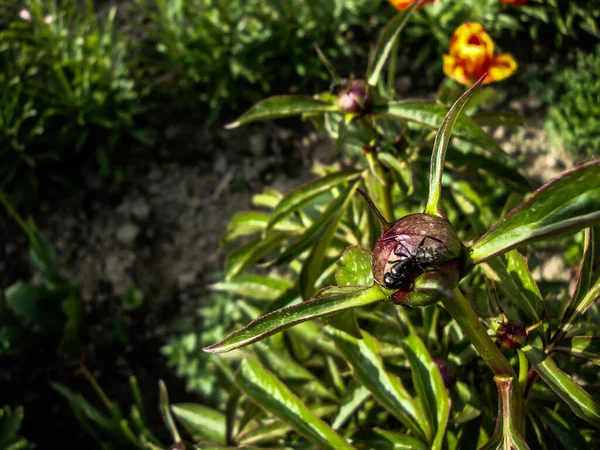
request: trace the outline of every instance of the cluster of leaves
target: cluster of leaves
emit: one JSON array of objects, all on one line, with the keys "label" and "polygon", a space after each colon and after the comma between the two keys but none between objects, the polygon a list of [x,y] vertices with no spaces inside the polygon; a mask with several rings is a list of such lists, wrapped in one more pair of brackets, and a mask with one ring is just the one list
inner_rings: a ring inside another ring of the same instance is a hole
[{"label": "cluster of leaves", "polygon": [[[30,243],[30,259],[32,264],[41,274],[43,282],[39,283],[18,281],[10,286],[5,285],[6,280],[2,280],[0,311],[0,354],[26,351],[40,346],[56,348],[64,357],[73,354],[81,344],[83,305],[78,289],[72,281],[61,274],[56,264],[53,246],[41,236],[33,220],[24,221],[0,193],[0,202],[28,236]],[[4,254],[4,248],[0,246],[0,252]]]},{"label": "cluster of leaves", "polygon": [[208,120],[214,119],[223,107],[233,110],[241,104],[245,106],[259,100],[266,92],[281,91],[324,85],[326,76],[313,50],[313,43],[318,42],[329,50],[327,55],[335,59],[357,57],[365,50],[351,41],[353,30],[363,33],[378,3],[361,0],[343,1],[339,0],[294,2],[247,0],[187,0],[177,1],[155,0],[135,0],[138,14],[143,17],[145,35],[143,41],[145,59],[143,65],[153,83],[152,90],[165,97],[171,108],[188,116],[194,114],[206,118],[207,106],[211,114]]},{"label": "cluster of leaves", "polygon": [[19,406],[13,409],[8,406],[4,406],[0,411],[0,448],[8,450],[32,450],[36,447],[28,443],[26,439],[18,435],[24,416],[24,412],[23,408]]},{"label": "cluster of leaves", "polygon": [[[43,2],[39,0],[28,0],[21,5],[12,2],[4,7],[3,17],[8,17],[9,21],[0,33],[0,63],[3,67],[0,110],[0,133],[4,144],[0,152],[3,162],[0,172],[0,187],[7,192],[15,191],[22,196],[33,196],[41,183],[51,181],[67,184],[70,176],[67,167],[98,168],[105,175],[116,174],[111,164],[117,144],[127,137],[149,143],[151,135],[137,123],[148,106],[133,74],[134,65],[124,36],[116,30],[114,7],[101,25],[93,10],[92,2],[88,0],[85,9],[75,0]],[[29,16],[28,21],[18,15],[20,5]],[[14,202],[22,199],[14,195]]]},{"label": "cluster of leaves", "polygon": [[553,84],[554,88],[549,94],[548,102],[551,106],[547,114],[546,128],[557,138],[564,143],[565,148],[575,153],[578,158],[590,158],[600,153],[600,108],[597,101],[600,94],[600,45],[594,52],[589,54],[581,53],[577,55],[576,67],[565,69],[555,75]]}]

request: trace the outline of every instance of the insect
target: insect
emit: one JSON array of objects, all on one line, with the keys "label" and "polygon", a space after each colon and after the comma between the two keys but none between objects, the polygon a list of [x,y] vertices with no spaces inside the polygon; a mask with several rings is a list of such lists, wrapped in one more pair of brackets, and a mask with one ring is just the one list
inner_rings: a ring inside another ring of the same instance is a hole
[{"label": "insect", "polygon": [[412,254],[406,246],[400,241],[393,252],[401,258],[394,262],[390,269],[390,271],[384,274],[384,282],[387,288],[392,289],[397,289],[403,291],[409,291],[414,280],[420,275],[427,271],[434,270],[441,265],[447,262],[444,258],[445,253],[437,246],[423,246],[427,238],[439,242],[448,251],[446,245],[440,240],[434,237],[429,236],[425,236],[419,244],[416,251]]}]

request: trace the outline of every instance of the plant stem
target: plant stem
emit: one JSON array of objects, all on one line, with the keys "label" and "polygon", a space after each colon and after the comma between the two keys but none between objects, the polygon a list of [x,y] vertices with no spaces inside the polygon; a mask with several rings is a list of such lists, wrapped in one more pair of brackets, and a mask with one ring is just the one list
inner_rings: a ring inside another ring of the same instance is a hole
[{"label": "plant stem", "polygon": [[459,325],[467,337],[490,368],[495,376],[510,377],[517,379],[517,375],[508,361],[492,340],[481,323],[478,317],[460,290],[457,288],[454,290],[455,296],[451,298],[445,298],[443,301],[444,308],[449,312]]},{"label": "plant stem", "polygon": [[522,394],[517,375],[508,361],[492,340],[481,323],[477,315],[467,300],[459,289],[455,288],[454,292],[455,296],[451,298],[448,297],[443,300],[443,304],[446,310],[451,314],[480,355],[494,374],[494,377],[500,379],[512,378],[511,400],[511,407],[516,427],[523,433],[525,428],[524,403]]}]

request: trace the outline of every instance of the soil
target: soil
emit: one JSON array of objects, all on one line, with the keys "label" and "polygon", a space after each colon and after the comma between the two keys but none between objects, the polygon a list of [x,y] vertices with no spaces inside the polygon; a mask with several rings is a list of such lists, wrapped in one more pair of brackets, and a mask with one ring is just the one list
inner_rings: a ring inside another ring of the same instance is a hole
[{"label": "soil", "polygon": [[[136,374],[146,397],[150,421],[158,429],[157,382],[162,378],[167,381],[172,401],[202,401],[185,391],[184,382],[168,370],[159,349],[172,334],[171,325],[180,318],[194,316],[207,297],[210,284],[220,279],[226,251],[218,246],[228,222],[235,213],[250,208],[252,196],[269,186],[285,192],[312,178],[312,164],[329,160],[331,144],[325,136],[299,129],[296,120],[291,128],[271,123],[229,131],[208,131],[180,125],[168,128],[157,158],[137,160],[126,166],[124,182],[114,185],[101,178],[89,178],[85,188],[66,198],[48,200],[43,204],[38,219],[43,235],[55,245],[58,267],[78,285],[85,304],[86,327],[85,348],[81,356],[109,397],[119,399],[125,408],[131,400],[127,377]],[[59,442],[62,449],[96,447],[76,424],[64,400],[48,387],[47,380],[57,380],[93,399],[94,394],[77,369],[80,359],[69,365],[60,361],[50,349],[42,349],[35,355],[16,355],[0,372],[3,403],[25,405],[26,418],[22,434],[43,447]],[[503,128],[489,130],[511,155],[523,162],[524,174],[539,185],[572,165],[573,161],[563,152],[547,152],[549,142],[537,118],[525,128],[516,132]],[[11,252],[22,255],[13,266],[11,282],[40,275],[30,273],[23,252],[27,243],[21,237]],[[509,109],[531,117],[540,107],[533,99],[510,102]],[[135,311],[127,311],[120,299],[132,288],[143,298],[143,305]],[[125,324],[125,338],[113,338],[116,318]],[[564,273],[559,267],[539,270],[539,277]]]}]

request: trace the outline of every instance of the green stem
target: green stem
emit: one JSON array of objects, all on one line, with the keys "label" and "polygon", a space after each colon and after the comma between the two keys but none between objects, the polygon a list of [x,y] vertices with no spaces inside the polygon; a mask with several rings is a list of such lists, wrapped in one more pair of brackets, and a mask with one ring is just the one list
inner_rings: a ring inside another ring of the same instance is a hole
[{"label": "green stem", "polygon": [[517,375],[513,368],[505,357],[489,336],[472,307],[459,289],[455,288],[454,292],[455,296],[451,298],[447,297],[443,301],[444,308],[449,312],[459,325],[467,337],[494,374],[495,379],[501,379],[512,378],[511,401],[513,417],[516,419],[516,427],[523,433],[525,425],[523,398]]},{"label": "green stem", "polygon": [[494,374],[496,376],[517,378],[515,371],[487,333],[473,309],[460,290],[456,288],[454,297],[444,299],[443,304],[445,308],[453,317]]}]

